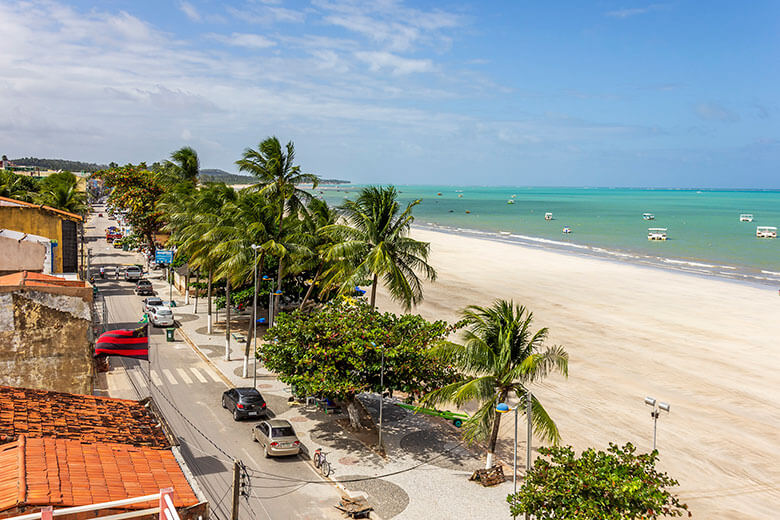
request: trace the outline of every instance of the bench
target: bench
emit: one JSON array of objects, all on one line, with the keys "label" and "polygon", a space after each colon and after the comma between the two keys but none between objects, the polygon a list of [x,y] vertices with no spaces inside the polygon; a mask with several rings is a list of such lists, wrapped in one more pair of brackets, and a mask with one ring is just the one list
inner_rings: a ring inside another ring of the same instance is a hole
[{"label": "bench", "polygon": [[246,337],[243,335],[239,333],[231,333],[231,335],[236,341],[241,342],[246,342]]}]

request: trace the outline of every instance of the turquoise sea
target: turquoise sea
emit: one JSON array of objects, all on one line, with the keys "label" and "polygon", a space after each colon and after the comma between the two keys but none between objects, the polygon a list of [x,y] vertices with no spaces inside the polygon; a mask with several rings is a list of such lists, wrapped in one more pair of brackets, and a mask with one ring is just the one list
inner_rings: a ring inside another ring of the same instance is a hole
[{"label": "turquoise sea", "polygon": [[[780,226],[780,191],[740,191],[651,189],[431,186],[397,186],[405,203],[415,199],[423,200],[414,210],[415,224],[442,230],[609,258],[758,283],[774,284],[780,281],[780,239],[756,239],[756,226]],[[353,198],[362,186],[348,185],[316,190],[318,195],[334,205],[340,205],[346,197]],[[647,241],[647,230],[651,227],[667,228],[668,241]],[[753,213],[754,222],[739,222],[740,213]],[[643,213],[653,213],[656,220],[648,221],[642,218]],[[545,212],[553,213],[553,220],[544,220]],[[564,225],[571,229],[570,235],[562,232]]]}]

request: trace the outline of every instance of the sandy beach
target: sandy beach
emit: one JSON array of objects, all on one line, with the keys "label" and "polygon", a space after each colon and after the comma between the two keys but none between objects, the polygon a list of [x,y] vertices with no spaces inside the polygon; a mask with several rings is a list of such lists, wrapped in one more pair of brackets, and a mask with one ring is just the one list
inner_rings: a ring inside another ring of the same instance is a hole
[{"label": "sandy beach", "polygon": [[[426,284],[423,303],[413,311],[427,318],[454,321],[464,305],[488,305],[496,298],[512,299],[534,312],[536,328],[550,327],[550,342],[565,346],[570,356],[569,379],[554,376],[534,389],[559,427],[564,442],[580,450],[590,446],[605,449],[609,442],[633,442],[642,452],[652,449],[653,423],[644,396],[671,403],[671,414],[662,413],[658,423],[659,468],[680,481],[678,492],[696,518],[776,519],[780,505],[780,360],[780,297],[777,290],[664,270],[415,228],[412,236],[431,243],[431,263],[438,271],[438,281]],[[511,420],[502,426],[501,455],[511,464]],[[381,290],[377,299],[382,310],[401,311]],[[520,466],[524,468],[525,434],[520,433]]]}]

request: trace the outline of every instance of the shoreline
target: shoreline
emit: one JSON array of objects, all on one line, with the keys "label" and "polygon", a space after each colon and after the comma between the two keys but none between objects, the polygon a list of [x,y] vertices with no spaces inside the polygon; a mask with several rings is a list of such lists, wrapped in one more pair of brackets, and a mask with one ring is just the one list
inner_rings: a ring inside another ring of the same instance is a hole
[{"label": "shoreline", "polygon": [[628,250],[611,249],[595,246],[555,240],[506,232],[496,232],[448,226],[430,222],[412,224],[411,229],[428,230],[455,236],[463,236],[501,243],[511,244],[585,258],[590,258],[622,264],[629,264],[641,267],[652,268],[710,279],[714,278],[761,288],[780,286],[780,272],[762,270],[740,265],[725,265],[706,259],[692,259],[646,255]]},{"label": "shoreline", "polygon": [[[780,349],[775,348],[780,334],[780,309],[777,292],[764,285],[664,268],[557,250],[415,226],[411,237],[431,243],[430,263],[439,272],[436,282],[424,282],[424,300],[411,311],[430,320],[443,319],[453,324],[467,305],[489,306],[496,299],[510,299],[534,312],[533,330],[549,327],[548,345],[563,345],[570,357],[568,379],[555,375],[531,386],[560,429],[563,444],[572,445],[577,452],[589,447],[605,449],[608,442],[633,443],[641,453],[652,450],[653,422],[643,400],[647,395],[671,404],[671,412],[658,418],[659,468],[681,483],[672,491],[689,504],[695,517],[760,519],[773,517],[780,494],[780,466],[775,463],[780,442],[780,381],[772,368],[780,364]],[[502,421],[498,450],[511,455],[513,432],[512,421]],[[382,311],[403,312],[380,285],[376,302]],[[517,451],[524,455],[525,439],[522,434]]]}]

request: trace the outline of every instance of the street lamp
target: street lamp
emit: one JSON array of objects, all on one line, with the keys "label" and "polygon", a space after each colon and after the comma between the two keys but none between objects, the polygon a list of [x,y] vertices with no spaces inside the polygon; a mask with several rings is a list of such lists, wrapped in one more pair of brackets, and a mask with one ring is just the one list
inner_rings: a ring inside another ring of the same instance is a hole
[{"label": "street lamp", "polygon": [[[505,403],[499,403],[496,407],[496,412],[501,413],[507,413],[514,410],[514,450],[513,473],[513,494],[517,494],[517,445],[518,423],[518,412],[520,403],[511,408]],[[526,469],[526,476],[527,478],[531,468],[532,425],[532,409],[531,411],[532,395],[530,390],[526,390],[526,405],[527,427],[527,446]],[[525,519],[529,518],[526,512]]]},{"label": "street lamp", "polygon": [[[385,348],[382,344],[381,353],[380,385],[379,414],[378,446],[380,451],[384,451],[382,439],[383,408],[384,379],[384,354]],[[372,340],[371,344],[376,348],[377,346]]]},{"label": "street lamp", "polygon": [[[253,311],[252,315],[253,323],[253,344],[256,353],[256,333],[257,311],[257,286],[258,282],[257,263],[257,250],[261,248],[261,246],[254,244],[249,245],[253,251],[253,271],[254,283],[253,306]],[[250,345],[247,342],[245,353],[243,367],[243,376],[244,378],[248,377],[248,357]]]},{"label": "street lamp", "polygon": [[670,413],[670,404],[663,402],[658,402],[656,407],[656,399],[648,396],[644,400],[645,404],[652,407],[651,417],[652,417],[654,422],[653,439],[653,450],[656,450],[657,426],[657,421],[660,415],[660,410]]},{"label": "street lamp", "polygon": [[274,279],[266,275],[263,275],[262,280],[265,281],[271,281],[271,291],[269,291],[268,317],[268,323],[269,329],[272,325],[273,321],[272,317],[273,313],[273,300],[276,293],[275,288],[275,284]]}]

